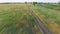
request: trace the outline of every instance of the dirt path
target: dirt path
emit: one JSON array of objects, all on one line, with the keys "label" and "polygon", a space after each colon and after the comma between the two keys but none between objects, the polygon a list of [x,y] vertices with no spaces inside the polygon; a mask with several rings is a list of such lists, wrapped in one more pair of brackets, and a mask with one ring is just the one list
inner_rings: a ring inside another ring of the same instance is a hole
[{"label": "dirt path", "polygon": [[43,34],[52,34],[52,32],[50,30],[40,19],[33,11],[31,6],[28,6],[29,10],[29,13],[36,19],[34,19],[36,24],[39,28],[39,29],[42,33]]}]

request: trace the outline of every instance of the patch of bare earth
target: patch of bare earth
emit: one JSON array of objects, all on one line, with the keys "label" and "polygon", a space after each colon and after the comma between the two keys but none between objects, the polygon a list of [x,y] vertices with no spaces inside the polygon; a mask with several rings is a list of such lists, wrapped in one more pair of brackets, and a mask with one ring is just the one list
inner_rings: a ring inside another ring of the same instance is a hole
[{"label": "patch of bare earth", "polygon": [[54,34],[60,34],[60,25],[59,25],[55,23],[49,23],[49,27],[50,27],[53,33]]}]

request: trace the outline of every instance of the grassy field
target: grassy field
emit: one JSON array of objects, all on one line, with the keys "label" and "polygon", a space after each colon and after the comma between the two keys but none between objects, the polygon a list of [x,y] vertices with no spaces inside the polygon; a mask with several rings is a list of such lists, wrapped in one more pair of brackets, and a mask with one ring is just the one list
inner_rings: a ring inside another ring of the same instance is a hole
[{"label": "grassy field", "polygon": [[[49,8],[49,9],[59,10],[60,11],[60,4],[40,4],[40,6],[43,6],[43,7]],[[39,5],[39,4],[38,4]]]},{"label": "grassy field", "polygon": [[44,7],[37,5],[36,4],[35,8],[34,8],[36,13],[44,17],[48,22],[52,22],[53,24],[53,22],[59,24],[60,26],[60,12],[55,10]]},{"label": "grassy field", "polygon": [[[38,34],[39,33],[40,34],[40,31],[39,32],[38,27],[34,24],[35,20],[34,22],[34,17],[33,17],[28,13],[29,9],[27,6],[30,4],[26,5],[27,4],[0,4],[0,34],[33,34],[32,27],[35,28],[36,30],[36,34]],[[33,27],[33,26],[34,26],[35,27]],[[36,27],[37,27],[38,28],[36,28]]]},{"label": "grassy field", "polygon": [[[27,9],[26,5],[22,4],[21,5],[17,4],[0,4],[0,34],[21,34],[25,34],[25,30],[28,28],[27,25],[27,18],[26,20]],[[25,10],[25,8],[26,8],[26,9]],[[20,29],[21,29],[21,30],[20,31]],[[18,31],[19,31],[19,32],[18,33]],[[20,32],[21,32],[22,33],[20,33]]]},{"label": "grassy field", "polygon": [[[36,14],[37,15],[48,25],[48,27],[52,29],[54,33],[55,34],[60,34],[59,32],[60,30],[60,12],[53,9],[47,8],[44,6],[36,5],[33,10]],[[59,7],[59,9],[60,9],[60,8]]]},{"label": "grassy field", "polygon": [[[27,7],[31,4],[26,5],[28,4],[0,4],[0,34],[33,34],[33,31],[30,29],[35,28],[36,32],[36,34],[41,34],[41,33],[38,28],[37,25],[35,25],[34,17],[29,14],[29,8]],[[34,5],[30,5],[34,8],[32,8],[36,15],[40,17],[47,25],[52,31],[53,29],[53,33],[56,34],[60,34],[60,12],[53,9],[47,8],[45,6],[43,7],[39,5],[33,6]],[[50,6],[50,5],[49,4],[49,6]],[[60,9],[60,8],[59,7],[59,9]],[[32,26],[32,27],[31,28],[31,26]]]}]

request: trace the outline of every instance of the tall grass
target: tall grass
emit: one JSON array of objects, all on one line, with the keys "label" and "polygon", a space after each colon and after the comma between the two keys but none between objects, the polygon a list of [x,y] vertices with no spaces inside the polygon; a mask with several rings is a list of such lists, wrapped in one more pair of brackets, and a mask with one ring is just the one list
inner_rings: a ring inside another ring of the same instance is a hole
[{"label": "tall grass", "polygon": [[[26,6],[27,8],[27,6],[23,4],[19,5],[21,4],[2,4],[0,7],[0,34],[21,34],[25,34],[25,30],[27,29],[27,21],[26,16],[27,12],[26,12],[27,10]],[[20,32],[21,33],[19,33],[19,32]]]},{"label": "tall grass", "polygon": [[[0,34],[32,34],[37,33],[35,34],[40,33],[41,33],[38,29],[37,25],[35,24],[34,17],[33,16],[29,14],[29,10],[31,9],[28,8],[29,4],[0,4]],[[33,28],[36,29],[36,32],[34,32],[35,30],[34,31],[32,30]]]}]

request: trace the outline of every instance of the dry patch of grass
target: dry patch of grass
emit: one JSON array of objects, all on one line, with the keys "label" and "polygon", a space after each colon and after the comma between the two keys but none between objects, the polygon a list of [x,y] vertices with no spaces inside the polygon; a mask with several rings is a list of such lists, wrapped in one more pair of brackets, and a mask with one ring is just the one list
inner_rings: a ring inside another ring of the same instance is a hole
[{"label": "dry patch of grass", "polygon": [[53,23],[49,23],[49,26],[53,33],[54,34],[60,34],[60,25]]}]

